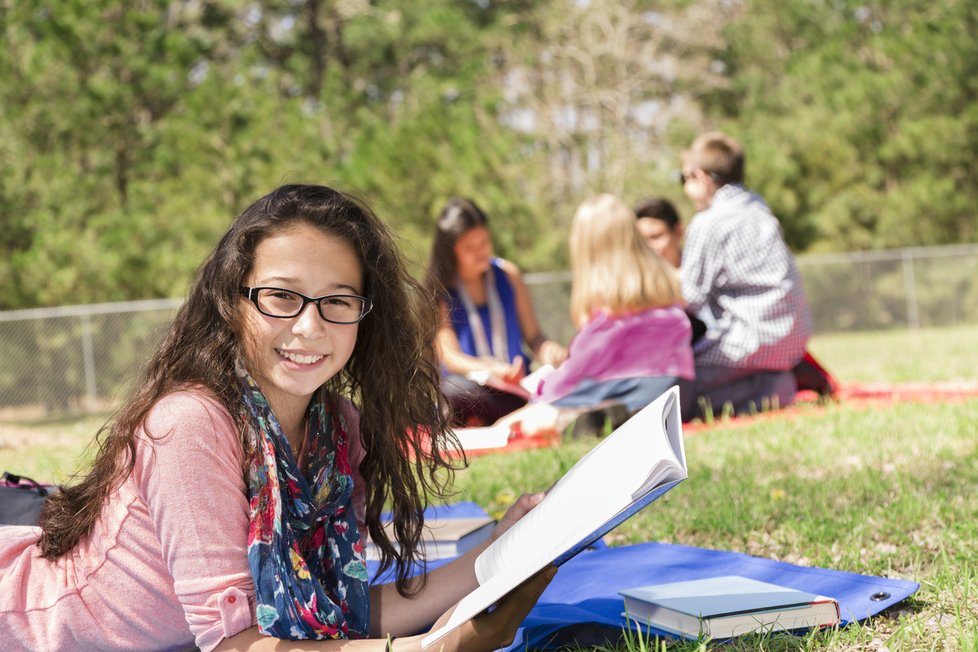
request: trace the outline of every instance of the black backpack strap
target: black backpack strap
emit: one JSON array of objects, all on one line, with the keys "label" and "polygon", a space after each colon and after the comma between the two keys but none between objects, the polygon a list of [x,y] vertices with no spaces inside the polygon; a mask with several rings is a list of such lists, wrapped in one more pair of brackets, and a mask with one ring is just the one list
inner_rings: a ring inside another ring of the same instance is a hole
[{"label": "black backpack strap", "polygon": [[9,486],[14,486],[16,487],[35,490],[41,496],[47,496],[49,493],[49,489],[31,478],[24,476],[15,474],[5,470],[0,478],[4,482]]}]

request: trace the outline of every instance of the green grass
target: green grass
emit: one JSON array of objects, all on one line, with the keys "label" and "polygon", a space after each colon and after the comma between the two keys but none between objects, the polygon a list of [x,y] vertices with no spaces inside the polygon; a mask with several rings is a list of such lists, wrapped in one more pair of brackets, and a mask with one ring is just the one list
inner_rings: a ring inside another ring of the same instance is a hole
[{"label": "green grass", "polygon": [[[921,589],[910,599],[862,624],[800,636],[743,639],[721,647],[732,650],[978,650],[978,466],[978,400],[928,405],[905,403],[885,407],[836,403],[824,407],[800,406],[787,413],[731,427],[722,423],[685,438],[690,479],[619,528],[605,539],[612,545],[659,541],[730,550],[794,563],[921,582]],[[842,382],[975,381],[978,364],[978,328],[939,331],[893,332],[816,338],[811,349]],[[475,458],[458,479],[459,499],[476,501],[497,515],[518,492],[543,490],[588,449],[588,442],[572,442],[557,448]],[[698,650],[718,646],[692,642],[643,640],[635,636],[610,650]]]},{"label": "green grass", "polygon": [[107,417],[101,415],[72,421],[53,421],[9,424],[0,422],[0,471],[8,471],[46,482],[64,483],[72,473],[84,468],[95,452],[89,444]]},{"label": "green grass", "polygon": [[[610,545],[659,541],[730,550],[794,563],[917,581],[923,585],[914,598],[864,626],[784,640],[770,639],[764,649],[861,649],[879,637],[892,649],[973,649],[977,607],[974,578],[978,563],[978,492],[978,399],[962,403],[927,405],[900,404],[880,410],[840,405],[805,409],[795,418],[771,418],[735,428],[718,427],[691,435],[685,440],[690,479],[609,535]],[[460,497],[499,510],[517,492],[542,490],[589,446],[577,441],[556,449],[475,458],[459,479]],[[729,649],[758,649],[758,640],[731,645]],[[670,650],[698,650],[694,644],[670,644]]]},{"label": "green grass", "polygon": [[919,381],[948,381],[961,379],[978,380],[978,326],[970,325],[951,328],[847,333],[817,336],[810,342],[809,348],[818,360],[824,361],[839,381],[864,383],[877,382],[901,383]]},{"label": "green grass", "polygon": [[[794,563],[918,581],[922,587],[915,596],[875,618],[857,625],[800,636],[743,639],[723,648],[737,650],[978,650],[978,400],[930,405],[906,403],[883,407],[838,403],[823,407],[809,406],[731,427],[722,422],[686,437],[690,479],[607,537],[611,546],[656,540],[736,551]],[[814,339],[811,350],[841,382],[975,381],[978,376],[978,328],[961,328],[914,332],[902,331],[824,336]],[[544,490],[589,448],[589,442],[573,442],[557,448],[478,457],[458,477],[458,500],[473,500],[497,514],[520,492]],[[102,421],[104,417],[66,424],[0,424],[0,467],[47,480],[63,480],[83,459],[83,448]],[[692,642],[659,641],[636,638],[610,650],[699,650],[717,646]]]}]

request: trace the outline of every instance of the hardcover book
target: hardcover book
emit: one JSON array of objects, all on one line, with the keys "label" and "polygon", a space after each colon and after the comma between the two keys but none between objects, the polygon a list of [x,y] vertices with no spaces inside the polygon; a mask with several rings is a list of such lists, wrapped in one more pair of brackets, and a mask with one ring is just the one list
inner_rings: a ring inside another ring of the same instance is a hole
[{"label": "hardcover book", "polygon": [[[486,515],[485,517],[458,518],[426,518],[422,536],[422,548],[425,559],[430,561],[458,556],[475,547],[489,538],[495,525],[495,521]],[[380,551],[369,538],[365,550],[367,560],[380,560]],[[389,539],[397,545],[390,524],[384,524]]]},{"label": "hardcover book", "polygon": [[517,382],[509,382],[491,375],[487,372],[481,371],[470,372],[465,376],[474,382],[516,395],[526,399],[537,394],[540,383],[555,369],[551,364],[541,366],[533,372],[525,376]]},{"label": "hardcover book", "polygon": [[686,638],[726,639],[752,633],[762,633],[837,625],[840,621],[840,611],[836,599],[740,576],[723,576],[712,578],[639,587],[620,591],[624,599],[624,617]]}]

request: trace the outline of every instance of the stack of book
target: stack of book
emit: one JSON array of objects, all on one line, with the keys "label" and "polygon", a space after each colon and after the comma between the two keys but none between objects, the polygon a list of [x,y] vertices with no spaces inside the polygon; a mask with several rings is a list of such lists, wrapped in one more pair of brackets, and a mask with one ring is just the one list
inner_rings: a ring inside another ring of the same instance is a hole
[{"label": "stack of book", "polygon": [[[425,559],[429,561],[446,558],[450,558],[461,555],[488,539],[496,523],[489,516],[469,518],[430,518],[426,519],[422,535],[422,548]],[[369,539],[364,550],[367,560],[380,560],[379,548]],[[385,527],[385,532],[396,548],[398,546],[390,522]]]}]

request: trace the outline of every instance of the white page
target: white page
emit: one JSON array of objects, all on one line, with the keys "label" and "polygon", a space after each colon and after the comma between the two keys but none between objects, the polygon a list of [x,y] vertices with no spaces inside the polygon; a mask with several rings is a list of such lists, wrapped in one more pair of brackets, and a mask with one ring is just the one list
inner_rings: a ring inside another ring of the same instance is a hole
[{"label": "white page", "polygon": [[541,366],[533,372],[527,375],[518,382],[532,396],[536,396],[540,382],[546,379],[555,369],[553,365],[547,364]]},{"label": "white page", "polygon": [[509,443],[511,429],[509,424],[491,426],[458,428],[454,429],[454,433],[464,451],[501,448],[505,447]]},{"label": "white page", "polygon": [[669,392],[634,416],[580,459],[550,490],[545,499],[481,554],[476,563],[476,573],[480,584],[512,564],[532,566],[536,564],[534,557],[544,558],[541,567],[628,506],[646,485],[653,470],[662,471],[657,462],[664,461],[672,468],[681,466],[669,440],[663,433],[663,412],[669,405]]},{"label": "white page", "polygon": [[669,479],[685,479],[685,460],[678,415],[678,388],[674,387],[630,419],[578,461],[554,486],[540,503],[480,555],[474,566],[481,586],[460,601],[446,625],[422,639],[422,646],[427,647],[456,627],[490,606],[507,593],[628,507],[639,494],[643,493],[653,470]]}]

